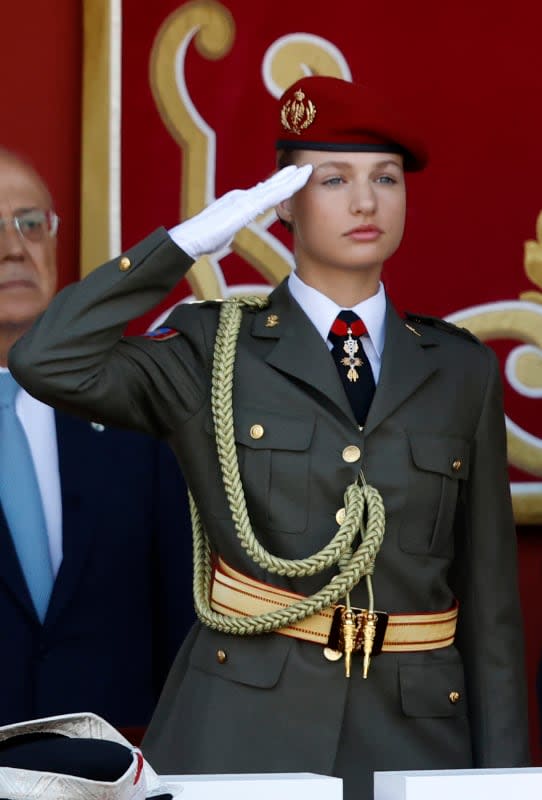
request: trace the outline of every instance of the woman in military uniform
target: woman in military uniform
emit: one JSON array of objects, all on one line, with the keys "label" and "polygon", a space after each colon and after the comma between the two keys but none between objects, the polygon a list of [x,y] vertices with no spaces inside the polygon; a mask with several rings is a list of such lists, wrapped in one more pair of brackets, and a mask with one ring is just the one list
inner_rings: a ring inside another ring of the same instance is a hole
[{"label": "woman in military uniform", "polygon": [[[126,425],[166,438],[176,453],[192,495],[195,538],[195,598],[199,619],[178,655],[143,746],[153,766],[163,773],[310,771],[343,777],[346,798],[371,798],[373,770],[522,766],[528,762],[522,634],[516,580],[515,538],[508,483],[499,367],[492,351],[468,333],[431,317],[399,319],[380,281],[383,264],[401,243],[406,209],[405,173],[424,168],[428,156],[419,135],[380,98],[339,79],[309,76],[288,89],[277,107],[277,146],[284,169],[249,191],[233,191],[169,232],[160,230],[64,292],[13,350],[9,364],[18,381],[42,400],[103,422]],[[181,304],[157,334],[123,338],[126,321],[156,305],[200,255],[222,248],[240,228],[272,205],[292,231],[296,269],[267,299]]]}]

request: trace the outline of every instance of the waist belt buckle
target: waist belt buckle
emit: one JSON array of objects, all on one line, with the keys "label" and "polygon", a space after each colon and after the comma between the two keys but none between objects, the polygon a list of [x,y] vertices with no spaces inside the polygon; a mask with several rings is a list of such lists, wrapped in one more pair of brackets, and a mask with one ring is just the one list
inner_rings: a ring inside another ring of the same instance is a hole
[{"label": "waist belt buckle", "polygon": [[[351,652],[358,652],[363,650],[364,631],[370,612],[366,609],[354,607],[348,609],[343,605],[335,605],[334,612],[327,643],[324,649],[324,656],[331,661],[339,660],[347,649]],[[377,656],[382,650],[389,617],[388,613],[381,611],[372,611],[373,619],[376,623],[371,652],[371,656]],[[355,634],[353,641],[347,641],[350,637],[345,635],[345,628],[344,621],[347,610],[352,614],[348,616],[354,622]]]}]

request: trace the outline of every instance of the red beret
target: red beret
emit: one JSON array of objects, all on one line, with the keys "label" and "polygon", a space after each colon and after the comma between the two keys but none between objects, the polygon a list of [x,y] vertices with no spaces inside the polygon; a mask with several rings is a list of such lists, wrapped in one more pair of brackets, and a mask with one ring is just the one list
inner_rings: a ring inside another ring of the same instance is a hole
[{"label": "red beret", "polygon": [[428,159],[425,145],[407,119],[403,118],[395,106],[388,105],[383,98],[372,93],[366,88],[341,79],[327,76],[308,76],[297,81],[284,92],[279,102],[279,117],[276,150],[299,150],[394,152],[403,154],[405,170],[420,171],[426,166]]}]

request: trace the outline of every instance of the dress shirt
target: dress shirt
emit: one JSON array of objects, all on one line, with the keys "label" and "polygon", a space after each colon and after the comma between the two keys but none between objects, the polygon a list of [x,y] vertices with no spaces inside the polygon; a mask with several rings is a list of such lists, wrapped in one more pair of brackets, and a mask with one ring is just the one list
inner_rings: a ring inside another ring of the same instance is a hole
[{"label": "dress shirt", "polygon": [[[363,320],[368,332],[362,336],[363,347],[371,366],[376,385],[379,378],[382,354],[385,341],[386,298],[383,285],[380,281],[378,292],[371,297],[350,308],[354,312]],[[288,279],[288,287],[291,294],[314,325],[331,350],[333,345],[328,341],[328,336],[331,326],[339,313],[345,307],[337,305],[334,301],[319,291],[303,282],[295,272],[291,272]]]},{"label": "dress shirt", "polygon": [[[55,577],[62,561],[62,515],[61,492],[55,417],[53,409],[28,394],[22,387],[18,389],[15,404],[15,408],[28,440],[40,491],[47,529],[52,568]],[[1,372],[9,371],[0,367]]]}]

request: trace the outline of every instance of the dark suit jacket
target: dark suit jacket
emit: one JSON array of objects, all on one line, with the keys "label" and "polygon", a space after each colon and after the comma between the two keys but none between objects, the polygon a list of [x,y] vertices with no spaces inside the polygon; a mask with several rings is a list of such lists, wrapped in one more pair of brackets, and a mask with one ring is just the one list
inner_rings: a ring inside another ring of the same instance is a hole
[{"label": "dark suit jacket", "polygon": [[[516,766],[528,763],[523,647],[516,578],[515,537],[506,469],[504,424],[498,365],[494,353],[473,337],[450,326],[420,321],[407,327],[389,304],[380,378],[364,430],[360,433],[327,346],[283,284],[271,294],[269,307],[257,312],[244,312],[236,352],[234,388],[235,436],[249,514],[257,537],[272,554],[299,559],[320,550],[336,532],[335,514],[360,468],[382,495],[386,510],[386,532],[373,579],[376,607],[393,613],[443,611],[458,597],[460,608],[456,643],[441,650],[383,654],[373,659],[368,679],[361,679],[359,663],[347,681],[342,662],[328,663],[317,645],[275,634],[246,637],[227,635],[199,626],[193,628],[173,667],[143,746],[154,767],[163,772],[309,771],[343,776],[346,798],[370,797],[373,770]],[[219,471],[211,417],[209,382],[219,303],[180,305],[168,322],[181,333],[163,341],[121,338],[127,318],[155,305],[191,264],[163,232],[156,232],[124,255],[92,273],[82,284],[64,291],[32,330],[13,348],[9,366],[24,386],[42,398],[112,422],[120,421],[169,438],[195,497],[214,549],[239,571],[307,595],[326,582],[315,578],[286,580],[255,566],[235,534]],[[362,581],[352,592],[352,605],[367,606],[366,586]],[[361,460],[349,464],[341,455],[349,444],[360,448]],[[258,423],[266,434],[257,440],[250,436],[251,425]],[[279,320],[272,328],[265,324],[270,312]],[[450,692],[458,692],[460,702],[450,702]]]},{"label": "dark suit jacket", "polygon": [[106,427],[101,433],[88,422],[57,412],[56,419],[63,520],[63,558],[43,627],[35,613],[0,505],[0,639],[2,654],[0,670],[0,724],[68,712],[93,711],[117,726],[140,726],[148,723],[171,663],[193,619],[191,596],[191,537],[185,486],[170,448],[145,435]]}]

